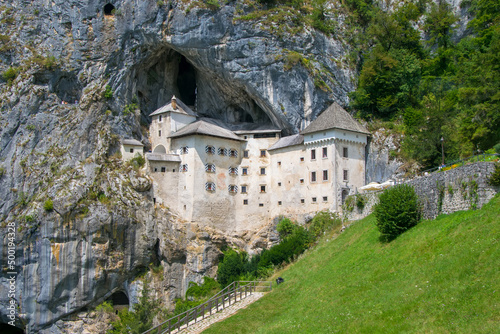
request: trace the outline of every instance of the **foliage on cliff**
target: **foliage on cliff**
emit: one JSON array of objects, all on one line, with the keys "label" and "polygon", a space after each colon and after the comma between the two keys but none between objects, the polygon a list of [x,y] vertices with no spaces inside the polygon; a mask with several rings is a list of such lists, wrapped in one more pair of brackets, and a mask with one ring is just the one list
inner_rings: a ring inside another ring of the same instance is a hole
[{"label": "foliage on cliff", "polygon": [[[452,37],[458,18],[454,16],[449,5],[443,1],[422,6],[423,2],[408,2],[391,12],[383,11],[373,4],[369,6],[370,18],[366,25],[366,42],[374,47],[362,49],[362,66],[357,90],[351,94],[351,107],[359,112],[359,116],[368,120],[381,119],[402,123],[402,131],[405,135],[402,147],[403,158],[420,162],[424,166],[437,165],[441,158],[441,138],[444,138],[444,149],[448,160],[469,156],[478,150],[485,151],[500,141],[500,67],[500,4],[494,0],[467,0],[462,2],[462,6],[468,8],[476,17],[467,25],[472,34],[459,41],[454,41]],[[421,40],[417,28],[419,22],[424,22],[422,28],[428,40]]]}]

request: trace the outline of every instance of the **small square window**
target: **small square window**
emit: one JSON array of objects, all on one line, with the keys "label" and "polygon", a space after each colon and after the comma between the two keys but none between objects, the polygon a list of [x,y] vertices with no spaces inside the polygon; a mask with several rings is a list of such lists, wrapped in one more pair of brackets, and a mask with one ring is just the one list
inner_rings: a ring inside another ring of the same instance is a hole
[{"label": "small square window", "polygon": [[241,193],[247,193],[247,187],[248,186],[245,185],[241,186]]},{"label": "small square window", "polygon": [[281,161],[278,161],[277,165],[278,163],[278,166],[281,166]]},{"label": "small square window", "polygon": [[161,167],[161,172],[166,172],[166,167]]},{"label": "small square window", "polygon": [[265,168],[261,168],[260,170],[260,174],[263,175],[267,174],[266,173],[266,169]]},{"label": "small square window", "polygon": [[327,158],[328,156],[328,151],[327,147],[323,147],[322,150],[322,156],[323,158]]},{"label": "small square window", "polygon": [[311,182],[316,182],[316,172],[314,171],[312,172],[311,173]]},{"label": "small square window", "polygon": [[301,199],[300,201],[303,205],[305,203],[305,199]]},{"label": "small square window", "polygon": [[243,200],[243,205],[248,205],[248,200],[246,199]]},{"label": "small square window", "polygon": [[243,157],[246,158],[250,157],[249,156],[249,151],[247,150],[246,149],[243,153]]},{"label": "small square window", "polygon": [[315,160],[316,158],[316,151],[317,150],[313,149],[311,151],[311,160]]},{"label": "small square window", "polygon": [[130,148],[129,152],[132,153],[134,152],[134,149],[132,148]]},{"label": "small square window", "polygon": [[158,170],[155,166],[154,171],[155,172],[159,171]]},{"label": "small square window", "polygon": [[266,150],[261,150],[260,153],[260,157],[266,157]]},{"label": "small square window", "polygon": [[248,175],[248,168],[242,168],[242,175]]},{"label": "small square window", "polygon": [[281,187],[282,183],[280,182],[278,182],[278,186]]},{"label": "small square window", "polygon": [[327,196],[323,196],[323,202],[327,202],[328,201],[328,197]]},{"label": "small square window", "polygon": [[348,158],[348,147],[343,147],[343,156],[344,158]]},{"label": "small square window", "polygon": [[282,205],[282,201],[278,201],[278,205],[281,206]]},{"label": "small square window", "polygon": [[300,162],[304,162],[304,157],[300,157]]},{"label": "small square window", "polygon": [[260,187],[260,191],[261,193],[265,193],[266,191],[266,186],[265,185],[261,185]]},{"label": "small square window", "polygon": [[263,207],[265,205],[263,203],[259,203],[259,207]]},{"label": "small square window", "polygon": [[175,173],[176,170],[175,169],[171,169],[173,170],[171,171]]},{"label": "small square window", "polygon": [[304,183],[304,179],[300,179],[300,183],[303,184]]},{"label": "small square window", "polygon": [[316,197],[312,197],[312,202],[315,203],[317,202],[317,198]]}]

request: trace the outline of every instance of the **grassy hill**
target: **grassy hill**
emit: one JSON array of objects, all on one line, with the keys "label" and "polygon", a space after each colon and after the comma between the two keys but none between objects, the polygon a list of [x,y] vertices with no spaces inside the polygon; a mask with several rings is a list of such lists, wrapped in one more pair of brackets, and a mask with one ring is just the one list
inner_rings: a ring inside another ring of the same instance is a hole
[{"label": "grassy hill", "polygon": [[286,281],[263,298],[223,322],[215,324],[203,333],[478,333],[500,333],[500,196],[496,196],[491,202],[480,210],[456,213],[421,223],[388,244],[379,242],[373,215],[357,222],[336,238],[331,235],[325,236],[316,248],[307,252],[301,259],[278,274]]}]

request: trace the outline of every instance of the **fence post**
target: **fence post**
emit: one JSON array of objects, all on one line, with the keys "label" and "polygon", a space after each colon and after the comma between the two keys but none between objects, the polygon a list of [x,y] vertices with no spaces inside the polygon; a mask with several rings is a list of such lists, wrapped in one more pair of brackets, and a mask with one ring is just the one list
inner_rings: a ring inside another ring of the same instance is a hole
[{"label": "fence post", "polygon": [[268,291],[272,291],[272,281],[270,281],[270,290]]},{"label": "fence post", "polygon": [[171,332],[171,319],[169,319],[168,326],[168,334],[172,333]]}]

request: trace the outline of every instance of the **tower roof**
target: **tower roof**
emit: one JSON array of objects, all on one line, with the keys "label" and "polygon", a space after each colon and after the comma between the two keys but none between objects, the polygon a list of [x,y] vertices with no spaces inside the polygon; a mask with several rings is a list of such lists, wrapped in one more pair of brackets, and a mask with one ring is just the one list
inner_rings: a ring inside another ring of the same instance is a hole
[{"label": "tower roof", "polygon": [[335,102],[325,110],[312,122],[300,133],[303,134],[307,134],[326,130],[331,129],[338,129],[347,130],[360,133],[366,134],[370,134],[368,130],[358,122],[345,110]]},{"label": "tower roof", "polygon": [[173,96],[170,102],[163,106],[159,108],[149,115],[149,116],[153,116],[165,113],[172,112],[183,114],[191,116],[196,117],[196,113],[192,110],[179,99],[178,99],[174,96]]}]

